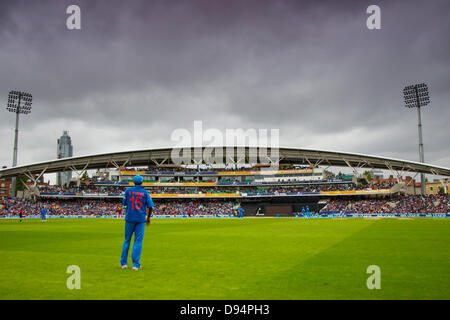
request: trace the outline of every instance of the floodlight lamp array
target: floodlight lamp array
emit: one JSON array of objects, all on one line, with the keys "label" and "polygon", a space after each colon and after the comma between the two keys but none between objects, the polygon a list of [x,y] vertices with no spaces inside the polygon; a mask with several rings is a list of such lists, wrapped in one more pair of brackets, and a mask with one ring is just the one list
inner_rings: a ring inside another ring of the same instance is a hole
[{"label": "floodlight lamp array", "polygon": [[32,95],[29,93],[17,91],[13,90],[14,91],[10,91],[8,97],[8,101],[6,109],[11,112],[18,113],[27,114],[31,113],[32,106]]},{"label": "floodlight lamp array", "polygon": [[427,85],[424,83],[420,83],[422,84],[410,85],[405,87],[403,91],[404,94],[405,106],[411,108],[418,107],[422,107],[428,105],[430,102],[429,94]]}]

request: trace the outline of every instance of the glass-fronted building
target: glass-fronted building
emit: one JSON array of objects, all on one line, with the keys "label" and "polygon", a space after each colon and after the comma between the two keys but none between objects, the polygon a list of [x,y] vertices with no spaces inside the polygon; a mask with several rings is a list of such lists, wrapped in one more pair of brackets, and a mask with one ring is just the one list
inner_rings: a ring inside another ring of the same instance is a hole
[{"label": "glass-fronted building", "polygon": [[[73,155],[73,147],[72,145],[70,136],[68,135],[68,131],[63,131],[63,135],[58,139],[57,140],[57,158],[59,159],[63,158],[72,157]],[[68,185],[70,181],[72,176],[72,172],[68,171],[70,172],[61,172],[57,173],[57,185]]]}]

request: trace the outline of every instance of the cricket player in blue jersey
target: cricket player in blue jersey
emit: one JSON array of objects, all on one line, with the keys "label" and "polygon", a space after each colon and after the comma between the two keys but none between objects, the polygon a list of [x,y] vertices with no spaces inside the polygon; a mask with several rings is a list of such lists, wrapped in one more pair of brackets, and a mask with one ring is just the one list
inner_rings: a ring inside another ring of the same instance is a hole
[{"label": "cricket player in blue jersey", "polygon": [[130,244],[133,233],[135,234],[132,252],[132,256],[133,270],[138,270],[141,268],[140,259],[145,228],[145,225],[150,223],[150,219],[154,205],[149,193],[142,185],[143,179],[141,175],[136,175],[133,180],[135,186],[127,189],[125,192],[123,200],[123,205],[126,206],[125,225],[125,239],[123,244],[122,253],[120,260],[121,268],[126,270],[127,266],[127,261]]},{"label": "cricket player in blue jersey", "polygon": [[46,221],[46,208],[43,206],[40,211],[41,217],[41,219],[43,222]]},{"label": "cricket player in blue jersey", "polygon": [[239,216],[239,218],[243,219],[243,210],[241,206],[240,205],[238,210]]}]

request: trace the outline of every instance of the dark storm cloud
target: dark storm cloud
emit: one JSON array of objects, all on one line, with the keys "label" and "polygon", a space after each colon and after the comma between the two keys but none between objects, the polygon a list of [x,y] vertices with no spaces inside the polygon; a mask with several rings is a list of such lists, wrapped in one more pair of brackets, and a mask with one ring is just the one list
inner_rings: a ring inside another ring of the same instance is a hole
[{"label": "dark storm cloud", "polygon": [[[425,149],[428,162],[450,167],[448,135],[450,66],[449,57],[450,3],[443,1],[86,1],[3,1],[0,5],[0,101],[5,101],[9,89],[30,90],[34,95],[33,113],[21,119],[19,163],[23,163],[54,158],[57,138],[65,130],[69,130],[74,143],[75,155],[137,148],[173,145],[169,138],[173,130],[181,127],[192,130],[194,120],[203,120],[205,128],[280,128],[280,145],[368,153],[417,160],[417,140],[416,113],[403,107],[402,89],[406,84],[428,82],[432,98],[431,108],[423,111]],[[14,117],[3,109],[0,116],[1,150],[0,163],[9,164],[12,147]],[[82,31],[66,30],[66,6],[77,3],[81,8]],[[371,31],[366,28],[366,7],[377,3],[381,8],[382,30]]]}]

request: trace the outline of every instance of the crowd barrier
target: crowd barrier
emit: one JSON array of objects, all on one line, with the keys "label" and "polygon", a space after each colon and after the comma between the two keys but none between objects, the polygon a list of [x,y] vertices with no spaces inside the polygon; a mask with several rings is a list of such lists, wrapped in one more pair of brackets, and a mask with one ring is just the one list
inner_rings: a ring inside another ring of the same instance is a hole
[{"label": "crowd barrier", "polygon": [[[236,216],[230,214],[228,215],[190,215],[192,216],[184,215],[152,215],[152,219],[155,218],[161,219],[159,218],[235,218]],[[47,219],[64,218],[109,218],[124,219],[124,216],[112,215],[97,216],[93,215],[47,215],[46,217]],[[22,217],[22,219],[41,219],[41,215],[30,215]],[[21,218],[17,215],[12,216],[6,215],[2,215],[1,218],[8,219],[18,219]]]},{"label": "crowd barrier", "polygon": [[324,214],[316,215],[318,214],[306,215],[300,214],[295,217],[302,218],[450,218],[450,214],[443,213],[427,214],[413,214],[415,213],[407,214],[355,214],[342,213],[338,214]]},{"label": "crowd barrier", "polygon": [[[450,214],[440,213],[433,214],[360,214],[323,214],[319,215],[315,214],[307,215],[300,214],[293,216],[282,216],[285,217],[292,217],[309,219],[314,218],[320,219],[323,218],[450,218]],[[190,216],[186,215],[152,215],[152,218],[162,219],[169,218],[236,218],[238,217],[230,214],[228,215],[194,215]],[[89,215],[47,215],[46,219],[63,218],[109,218],[124,219],[124,216],[112,215],[99,216]],[[22,218],[23,219],[41,219],[41,215],[29,215]],[[9,219],[17,219],[20,217],[18,216],[1,215],[0,218]],[[265,217],[263,216],[251,216],[249,217]],[[274,217],[280,217],[278,214]],[[249,216],[244,216],[244,217],[248,218]]]}]

